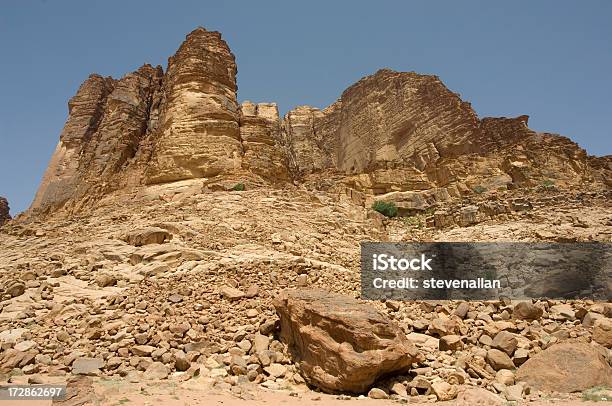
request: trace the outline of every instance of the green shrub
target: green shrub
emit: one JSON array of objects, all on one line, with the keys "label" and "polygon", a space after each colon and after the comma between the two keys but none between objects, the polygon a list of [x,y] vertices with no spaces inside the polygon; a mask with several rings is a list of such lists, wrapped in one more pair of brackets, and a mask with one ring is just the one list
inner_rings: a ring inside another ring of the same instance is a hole
[{"label": "green shrub", "polygon": [[543,181],[542,186],[544,186],[546,188],[550,188],[555,186],[555,185],[554,181],[550,180],[551,179],[547,179]]},{"label": "green shrub", "polygon": [[237,183],[237,184],[233,186],[232,190],[237,191],[243,191],[245,190],[245,186],[244,183]]},{"label": "green shrub", "polygon": [[477,186],[473,188],[473,190],[475,193],[480,194],[484,193],[486,190],[486,188],[480,185]]},{"label": "green shrub", "polygon": [[393,202],[377,201],[372,205],[372,209],[386,216],[387,217],[393,217],[397,216],[398,212],[398,210],[396,206]]},{"label": "green shrub", "polygon": [[420,218],[416,216],[409,216],[407,217],[402,217],[403,222],[406,226],[411,227],[422,228],[422,223]]},{"label": "green shrub", "polygon": [[612,401],[612,390],[609,388],[601,386],[597,386],[590,389],[585,390],[582,394],[582,400],[587,401],[592,401],[596,402],[603,401]]}]

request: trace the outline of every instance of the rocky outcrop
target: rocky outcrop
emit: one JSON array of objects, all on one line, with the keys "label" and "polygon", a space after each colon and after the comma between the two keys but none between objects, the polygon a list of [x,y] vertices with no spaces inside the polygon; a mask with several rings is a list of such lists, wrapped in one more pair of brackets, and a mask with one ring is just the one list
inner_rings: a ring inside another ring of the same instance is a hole
[{"label": "rocky outcrop", "polygon": [[528,128],[528,115],[511,118],[478,118],[471,105],[449,90],[436,76],[422,75],[412,72],[399,72],[383,69],[349,87],[335,103],[323,110],[303,106],[287,113],[284,121],[292,172],[302,178],[325,169],[338,171],[346,176],[345,182],[350,187],[376,195],[399,191],[415,191],[441,187],[451,187],[450,194],[469,193],[476,187],[491,189],[537,185],[550,178],[561,184],[593,181],[595,175],[585,151],[566,138],[551,134],[538,133]]},{"label": "rocky outcrop", "polygon": [[145,175],[145,182],[150,183],[168,182],[185,179],[211,177],[240,168],[242,151],[239,126],[239,111],[236,95],[237,88],[236,81],[237,70],[234,57],[220,33],[198,28],[189,34],[174,56],[169,58],[167,71],[163,81],[163,96],[157,133],[150,162]]},{"label": "rocky outcrop", "polygon": [[246,101],[240,107],[240,137],[242,142],[244,154],[242,161],[242,167],[247,171],[260,176],[272,183],[286,181],[290,179],[285,151],[282,147],[281,130],[278,109],[276,103],[260,103],[256,104]]},{"label": "rocky outcrop", "polygon": [[11,219],[9,205],[7,199],[3,197],[0,197],[0,226],[1,226],[5,223]]},{"label": "rocky outcrop", "polygon": [[280,318],[281,328],[281,339],[288,345],[288,349],[304,377],[309,383],[329,392],[342,392],[363,393],[381,376],[394,372],[399,373],[407,371],[421,356],[414,346],[407,339],[401,329],[386,316],[371,306],[361,303],[350,297],[318,290],[284,290],[273,303]]},{"label": "rocky outcrop", "polygon": [[44,209],[60,205],[72,197],[81,177],[80,168],[81,164],[86,164],[81,159],[82,153],[89,143],[98,128],[103,116],[104,108],[108,95],[112,92],[115,82],[112,78],[104,78],[98,75],[91,75],[80,87],[77,93],[68,103],[69,116],[60,136],[60,140],[53,154],[31,207],[33,209]]},{"label": "rocky outcrop", "polygon": [[[118,80],[91,74],[69,103],[69,116],[31,208],[33,212],[49,212],[64,206],[71,212],[93,204],[112,191],[120,189],[128,192],[145,185],[195,180],[207,191],[230,187],[238,183],[283,185],[288,182],[302,183],[307,186],[338,185],[366,195],[396,199],[408,213],[445,196],[456,198],[482,191],[503,190],[551,184],[566,187],[586,184],[609,188],[612,169],[610,157],[589,157],[584,150],[568,139],[557,135],[536,132],[528,128],[528,115],[511,118],[479,118],[469,104],[447,88],[438,77],[384,69],[362,79],[344,91],[337,101],[324,109],[302,106],[289,111],[281,121],[275,103],[237,103],[236,60],[220,33],[198,28],[189,34],[174,56],[169,57],[167,71],[147,64]],[[389,194],[411,192],[405,195]]]}]

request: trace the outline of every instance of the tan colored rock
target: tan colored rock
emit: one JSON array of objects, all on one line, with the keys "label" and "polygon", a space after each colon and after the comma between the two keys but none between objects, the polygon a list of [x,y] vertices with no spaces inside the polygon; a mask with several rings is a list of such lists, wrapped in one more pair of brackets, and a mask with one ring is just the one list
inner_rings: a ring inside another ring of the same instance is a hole
[{"label": "tan colored rock", "polygon": [[363,393],[382,375],[407,371],[420,356],[417,350],[406,338],[399,327],[385,316],[370,306],[359,302],[349,297],[318,290],[284,290],[278,298],[273,302],[281,321],[281,338],[288,346],[294,360],[307,382],[329,392],[342,392]]},{"label": "tan colored rock", "polygon": [[535,390],[552,391],[567,393],[578,392],[596,386],[610,386],[612,382],[612,369],[601,354],[591,345],[579,342],[564,342],[552,346],[545,350],[533,356],[522,365],[516,372],[516,380],[525,382]]},{"label": "tan colored rock", "polygon": [[238,289],[228,286],[226,286],[221,289],[221,296],[226,299],[230,301],[234,301],[239,300],[245,297],[245,293],[242,291]]},{"label": "tan colored rock", "polygon": [[435,335],[441,337],[449,335],[452,335],[456,333],[460,333],[460,327],[457,321],[455,320],[444,317],[438,317],[433,319],[428,328],[428,334]]},{"label": "tan colored rock", "polygon": [[518,341],[514,334],[504,330],[495,335],[492,341],[491,346],[498,349],[503,351],[511,357],[518,345]]},{"label": "tan colored rock", "polygon": [[456,402],[457,406],[502,406],[505,402],[502,398],[482,388],[478,388],[468,387],[461,391],[458,395]]},{"label": "tan colored rock", "polygon": [[458,393],[457,387],[448,383],[444,381],[433,382],[431,386],[432,391],[437,397],[438,401],[448,401],[456,398]]},{"label": "tan colored rock", "polygon": [[246,101],[240,106],[240,136],[244,152],[242,162],[242,167],[252,173],[260,176],[272,183],[287,182],[290,178],[287,162],[286,149],[282,144],[281,126],[277,107],[275,103],[260,103],[256,104]]},{"label": "tan colored rock", "polygon": [[612,348],[612,319],[608,318],[601,318],[594,321],[593,327],[593,340],[607,348]]},{"label": "tan colored rock", "polygon": [[372,399],[388,399],[389,397],[387,393],[383,390],[379,388],[372,388],[368,393],[368,397]]},{"label": "tan colored rock", "polygon": [[543,314],[543,309],[537,306],[530,302],[518,302],[514,307],[512,316],[517,319],[524,320],[537,320],[541,318]]},{"label": "tan colored rock", "polygon": [[241,148],[239,122],[239,111],[236,95],[237,88],[236,79],[237,70],[234,57],[220,33],[208,31],[200,27],[189,34],[174,56],[169,58],[167,71],[163,79],[163,97],[150,161],[145,174],[147,183],[158,183],[195,178],[206,178],[237,170],[241,167]]},{"label": "tan colored rock", "polygon": [[514,369],[514,365],[511,358],[504,352],[496,349],[487,350],[486,359],[489,364],[494,370],[507,369]]},{"label": "tan colored rock", "polygon": [[147,227],[147,228],[135,230],[131,231],[123,237],[124,241],[125,241],[129,244],[137,247],[150,244],[161,244],[172,239],[172,235],[167,230],[157,227]]},{"label": "tan colored rock", "polygon": [[448,335],[440,338],[439,343],[439,347],[440,351],[446,351],[448,350],[455,351],[463,349],[463,343],[460,335]]}]

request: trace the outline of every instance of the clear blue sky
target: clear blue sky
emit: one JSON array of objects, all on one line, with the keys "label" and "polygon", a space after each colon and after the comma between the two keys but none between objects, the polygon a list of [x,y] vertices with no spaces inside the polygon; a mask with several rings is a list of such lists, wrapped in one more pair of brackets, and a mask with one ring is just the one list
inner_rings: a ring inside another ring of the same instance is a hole
[{"label": "clear blue sky", "polygon": [[553,0],[530,1],[347,1],[157,1],[6,1],[0,5],[0,193],[9,199],[13,214],[28,208],[67,117],[67,101],[91,72],[119,77],[145,63],[166,65],[167,57],[173,54],[187,33],[199,25],[222,32],[237,58],[239,100],[278,102],[281,113],[302,103],[322,107],[334,101],[347,86],[382,67],[439,75],[446,85],[471,103],[480,116],[514,116],[528,113],[532,129],[566,134],[595,155],[612,154],[612,0],[573,1]]}]

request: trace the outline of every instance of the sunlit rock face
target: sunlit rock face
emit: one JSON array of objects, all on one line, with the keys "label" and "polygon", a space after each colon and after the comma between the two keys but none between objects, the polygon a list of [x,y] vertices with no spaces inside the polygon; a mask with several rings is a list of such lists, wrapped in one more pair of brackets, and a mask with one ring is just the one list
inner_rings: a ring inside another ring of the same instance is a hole
[{"label": "sunlit rock face", "polygon": [[290,179],[287,161],[286,150],[282,146],[280,120],[277,105],[273,103],[252,103],[247,101],[242,103],[240,111],[240,135],[244,153],[242,163],[244,169],[273,183],[286,181]]},{"label": "sunlit rock face", "polygon": [[546,182],[562,188],[588,184],[610,187],[612,168],[610,157],[591,157],[571,140],[557,135],[536,132],[528,128],[528,115],[511,118],[479,118],[469,104],[447,88],[438,77],[384,69],[362,79],[344,91],[337,101],[324,109],[308,106],[293,108],[281,120],[275,103],[237,102],[236,60],[220,33],[198,28],[188,35],[175,54],[169,58],[166,72],[160,67],[145,65],[119,79],[92,74],[80,87],[68,104],[69,115],[31,208],[35,212],[50,212],[62,207],[71,212],[94,204],[114,191],[130,193],[141,187],[181,181],[190,183],[192,187],[211,190],[241,183],[281,186],[294,183],[316,188],[337,186],[352,193],[380,196],[392,193],[435,191],[435,195],[457,197],[479,191],[539,186]]},{"label": "sunlit rock face", "polygon": [[169,58],[167,71],[163,83],[163,91],[157,137],[145,179],[146,183],[158,183],[193,178],[215,176],[241,167],[242,147],[240,139],[239,120],[240,113],[236,97],[237,86],[236,79],[237,70],[234,57],[226,43],[218,32],[209,32],[201,27],[189,34],[174,56]]}]

